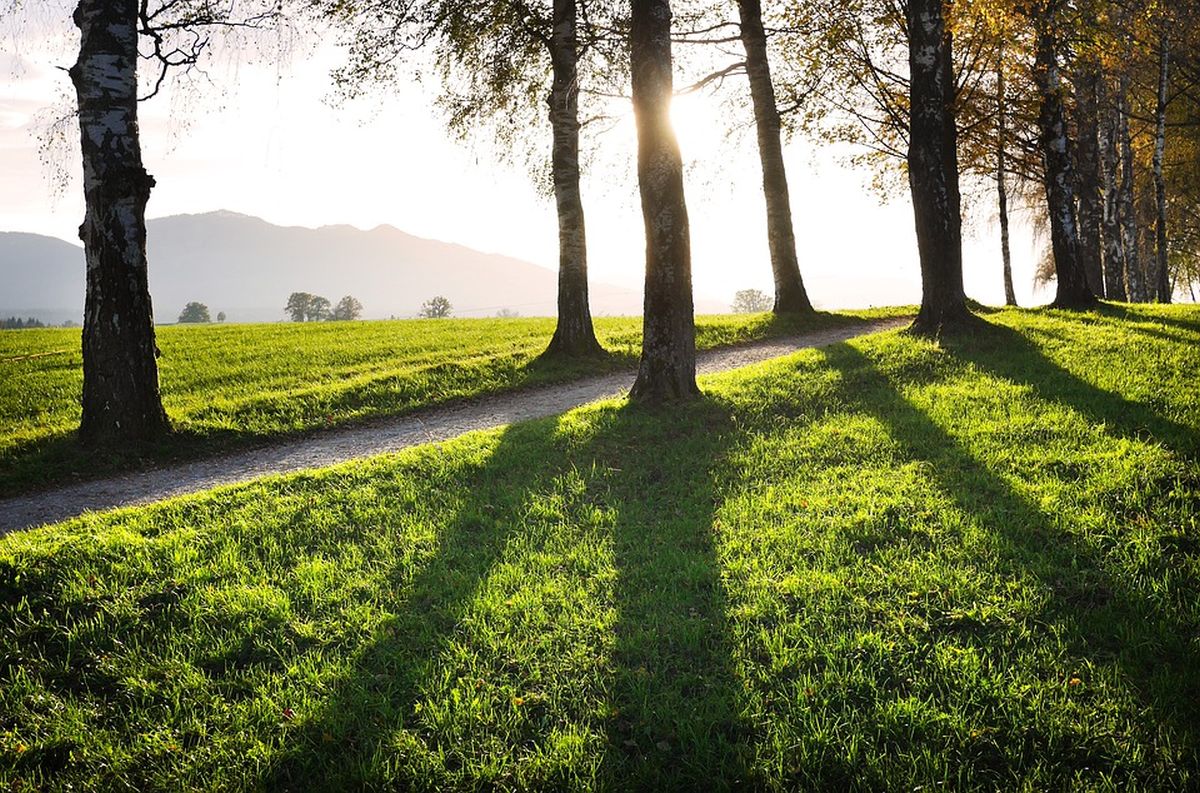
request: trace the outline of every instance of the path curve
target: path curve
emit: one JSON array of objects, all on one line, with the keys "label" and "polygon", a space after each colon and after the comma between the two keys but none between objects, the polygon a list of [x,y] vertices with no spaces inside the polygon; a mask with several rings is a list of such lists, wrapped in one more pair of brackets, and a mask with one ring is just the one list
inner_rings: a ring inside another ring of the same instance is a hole
[{"label": "path curve", "polygon": [[[193,462],[140,471],[0,500],[0,533],[57,522],[88,512],[144,504],[265,476],[321,467],[430,442],[444,441],[470,431],[492,428],[525,420],[555,415],[595,400],[621,395],[629,389],[635,372],[628,370],[564,383],[539,386],[474,399],[335,430]],[[696,365],[700,374],[718,373],[786,355],[801,349],[825,346],[869,333],[896,328],[912,321],[907,318],[885,320],[698,352]]]}]

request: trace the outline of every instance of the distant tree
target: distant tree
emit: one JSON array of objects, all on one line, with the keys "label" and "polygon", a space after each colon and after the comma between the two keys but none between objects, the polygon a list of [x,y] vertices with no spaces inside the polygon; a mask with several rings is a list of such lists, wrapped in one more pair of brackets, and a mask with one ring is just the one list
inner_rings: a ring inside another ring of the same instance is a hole
[{"label": "distant tree", "polygon": [[772,309],[772,299],[759,289],[744,289],[736,292],[731,308],[733,312],[738,314],[766,312]]},{"label": "distant tree", "polygon": [[284,310],[293,322],[319,321],[331,318],[332,314],[330,301],[324,297],[305,292],[293,292],[289,297]]},{"label": "distant tree", "polygon": [[[195,323],[211,323],[211,319],[208,307],[202,303],[193,301],[188,303],[178,317],[178,322],[182,324]],[[223,319],[224,315],[219,315]]]},{"label": "distant tree", "polygon": [[68,319],[62,323],[61,327],[66,328],[76,328],[81,326],[77,321]]},{"label": "distant tree", "polygon": [[446,318],[451,316],[452,312],[452,306],[449,300],[443,296],[438,295],[425,302],[418,313],[418,316],[422,318]]},{"label": "distant tree", "polygon": [[15,316],[0,320],[0,329],[22,329],[41,328],[46,327],[44,323],[33,317],[24,318],[24,319]]},{"label": "distant tree", "polygon": [[358,300],[348,295],[341,298],[333,310],[331,319],[339,321],[348,321],[360,319],[363,309],[362,305]]},{"label": "distant tree", "polygon": [[631,7],[630,58],[633,109],[638,141],[637,172],[646,240],[646,265],[643,322],[643,342],[638,374],[629,396],[631,400],[650,404],[691,398],[700,394],[696,382],[694,307],[692,289],[689,223],[685,199],[681,153],[668,115],[674,90],[671,36],[671,8],[669,0],[633,0]]},{"label": "distant tree", "polygon": [[316,295],[311,296],[305,317],[307,322],[329,320],[332,317],[331,304],[327,298]]},{"label": "distant tree", "polygon": [[218,313],[216,318],[217,322],[222,323],[226,321],[226,315],[223,311]]},{"label": "distant tree", "polygon": [[520,313],[510,308],[503,308],[496,312],[495,316],[498,318],[515,318],[520,317]]},{"label": "distant tree", "polygon": [[314,296],[306,292],[293,292],[289,296],[284,310],[293,322],[304,322],[309,312],[309,307]]}]

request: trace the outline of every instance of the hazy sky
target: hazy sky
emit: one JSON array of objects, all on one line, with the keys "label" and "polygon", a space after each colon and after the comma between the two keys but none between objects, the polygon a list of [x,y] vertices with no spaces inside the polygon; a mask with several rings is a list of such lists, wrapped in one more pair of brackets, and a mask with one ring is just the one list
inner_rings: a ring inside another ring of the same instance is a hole
[{"label": "hazy sky", "polygon": [[[324,45],[282,67],[244,66],[227,57],[208,68],[212,82],[194,102],[172,90],[141,106],[143,143],[147,168],[158,180],[149,205],[150,217],[228,208],[284,225],[350,224],[365,229],[386,223],[413,234],[523,258],[548,267],[556,266],[556,223],[552,201],[538,194],[528,174],[496,157],[487,139],[472,148],[448,138],[424,88],[415,85],[336,108],[329,103],[329,69],[340,61],[336,49]],[[918,301],[919,281],[911,208],[905,195],[884,206],[868,187],[869,174],[850,170],[836,153],[799,139],[787,144],[786,155],[802,271],[814,301],[826,307]],[[674,113],[687,171],[696,294],[727,303],[738,288],[772,289],[759,170],[753,134],[726,139],[724,113],[704,97],[693,95],[677,100]],[[73,240],[83,211],[78,177],[56,196],[53,174],[41,163],[35,131],[70,94],[64,67],[73,62],[74,30],[66,17],[44,21],[62,34],[45,38],[13,33],[0,39],[0,230],[32,231]],[[584,184],[592,278],[640,289],[644,262],[641,222],[633,173],[633,119],[626,118],[597,141],[602,150]],[[985,303],[1002,303],[998,235],[988,212],[965,243],[967,293]],[[1018,300],[1044,302],[1046,294],[1033,295],[1031,281],[1035,251],[1027,233],[1016,233],[1013,248]],[[80,170],[71,153],[66,163],[71,175]]]}]

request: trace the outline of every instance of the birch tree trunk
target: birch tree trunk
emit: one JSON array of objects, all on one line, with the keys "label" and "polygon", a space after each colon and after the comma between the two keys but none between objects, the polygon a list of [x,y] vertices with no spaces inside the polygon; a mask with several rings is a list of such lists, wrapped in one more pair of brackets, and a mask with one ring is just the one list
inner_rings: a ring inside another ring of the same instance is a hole
[{"label": "birch tree trunk", "polygon": [[589,305],[585,224],[580,187],[578,99],[578,54],[576,0],[553,0],[553,28],[550,40],[550,52],[552,67],[552,85],[548,100],[552,134],[552,174],[557,212],[559,240],[559,261],[556,329],[546,353],[551,356],[580,357],[603,355],[603,350],[595,336]]},{"label": "birch tree trunk", "polygon": [[145,209],[154,181],[142,165],[137,114],[138,0],[80,0],[72,18],[81,33],[79,57],[69,71],[77,96],[81,134],[85,214],[80,230],[86,261],[86,293],[82,348],[84,373],[80,435],[85,442],[136,441],[155,438],[169,432],[169,424],[160,399],[155,338],[147,274]]},{"label": "birch tree trunk", "polygon": [[1017,306],[1012,273],[1007,188],[1006,180],[1007,166],[1006,140],[1007,136],[1007,101],[1003,57],[1003,48],[1001,48],[1000,63],[997,69],[997,116],[998,120],[997,137],[997,193],[1003,269],[1003,281],[1006,306]]},{"label": "birch tree trunk", "polygon": [[1157,300],[1161,303],[1171,303],[1172,293],[1168,265],[1168,242],[1166,192],[1164,173],[1165,129],[1168,98],[1170,49],[1168,35],[1164,32],[1159,35],[1159,59],[1157,97],[1155,115],[1155,136],[1152,167],[1155,190],[1155,251],[1154,274]]},{"label": "birch tree trunk", "polygon": [[632,0],[630,39],[631,47],[632,99],[638,138],[637,170],[646,238],[646,269],[642,352],[638,374],[629,396],[632,401],[654,403],[690,398],[700,394],[695,381],[695,339],[688,216],[685,203],[681,156],[669,115],[673,87],[671,41],[671,12],[669,0]]},{"label": "birch tree trunk", "polygon": [[955,91],[952,62],[952,37],[945,25],[942,0],[909,0],[906,20],[909,32],[910,92],[910,131],[907,158],[922,281],[922,305],[911,330],[924,335],[937,335],[944,330],[970,321],[963,288],[960,199],[957,154],[957,132],[954,107]]},{"label": "birch tree trunk", "polygon": [[1088,285],[1080,256],[1074,189],[1075,180],[1071,159],[1071,147],[1066,124],[1056,41],[1051,20],[1044,17],[1039,21],[1034,74],[1040,96],[1039,129],[1044,167],[1044,179],[1048,207],[1057,285],[1056,297],[1051,305],[1061,308],[1082,308],[1094,304],[1095,297]]},{"label": "birch tree trunk", "polygon": [[1102,78],[1098,85],[1097,103],[1103,115],[1099,130],[1099,145],[1101,157],[1101,176],[1103,196],[1103,224],[1105,295],[1107,299],[1121,301],[1129,300],[1124,279],[1125,265],[1120,223],[1119,200],[1118,190],[1117,109],[1109,107],[1108,82]]},{"label": "birch tree trunk", "polygon": [[780,119],[768,60],[767,41],[762,21],[760,0],[738,0],[741,36],[746,55],[746,65],[757,132],[757,139],[763,175],[763,187],[767,209],[768,241],[775,286],[774,313],[813,313],[813,308],[802,281],[798,263],[788,185],[782,151]]},{"label": "birch tree trunk", "polygon": [[1117,129],[1121,176],[1119,191],[1119,211],[1125,267],[1125,282],[1129,301],[1144,302],[1146,297],[1140,259],[1136,212],[1133,151],[1129,125],[1129,105],[1130,75],[1127,67],[1118,78],[1118,94]]},{"label": "birch tree trunk", "polygon": [[1102,233],[1103,211],[1100,177],[1097,88],[1100,78],[1098,69],[1090,63],[1076,72],[1075,79],[1077,144],[1075,148],[1075,158],[1078,193],[1079,254],[1089,288],[1095,296],[1105,295],[1102,256]]}]

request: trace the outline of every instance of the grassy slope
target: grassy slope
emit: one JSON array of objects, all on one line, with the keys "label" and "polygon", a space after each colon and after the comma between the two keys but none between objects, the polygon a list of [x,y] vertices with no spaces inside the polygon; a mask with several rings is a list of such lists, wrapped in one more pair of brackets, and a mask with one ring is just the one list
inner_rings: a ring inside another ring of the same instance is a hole
[{"label": "grassy slope", "polygon": [[[640,343],[640,318],[602,318],[596,321],[599,338],[613,354],[609,360],[572,365],[533,363],[553,335],[553,319],[479,320],[415,320],[382,322],[163,327],[158,333],[164,404],[178,432],[167,444],[86,454],[77,448],[73,434],[79,422],[79,397],[82,379],[78,330],[55,329],[0,332],[0,495],[82,474],[93,476],[158,460],[192,457],[285,434],[315,430],[476,395],[632,365]],[[825,315],[802,321],[774,320],[768,315],[699,317],[697,343],[702,349],[844,323],[850,316]]]},{"label": "grassy slope", "polygon": [[704,381],[706,399],[679,411],[644,413],[615,402],[397,455],[74,522],[0,539],[0,784],[17,780],[50,788],[350,789],[363,783],[399,787],[754,787],[1182,790],[1200,785],[1200,529],[1197,525],[1200,439],[1200,311],[1177,308],[1081,315],[1001,311],[975,343],[937,346],[888,333]]}]

